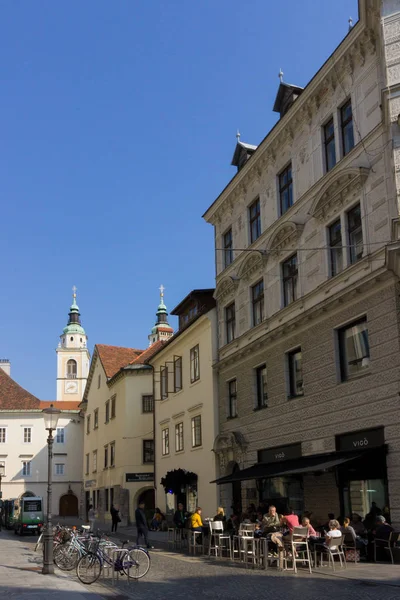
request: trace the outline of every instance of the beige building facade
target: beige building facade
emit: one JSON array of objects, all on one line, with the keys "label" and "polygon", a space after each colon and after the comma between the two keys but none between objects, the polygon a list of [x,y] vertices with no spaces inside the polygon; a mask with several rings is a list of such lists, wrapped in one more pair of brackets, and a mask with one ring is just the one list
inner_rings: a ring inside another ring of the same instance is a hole
[{"label": "beige building facade", "polygon": [[120,511],[122,525],[132,522],[139,500],[143,500],[150,515],[155,506],[154,501],[154,430],[153,369],[147,362],[151,357],[173,333],[167,319],[168,315],[163,296],[164,289],[161,285],[160,303],[157,310],[157,320],[151,332],[150,347],[144,350],[99,344],[95,346],[87,383],[81,407],[85,415],[85,424],[83,458],[84,502],[86,513],[90,503],[95,507],[98,522],[111,521],[110,508],[113,503]]},{"label": "beige building facade", "polygon": [[389,507],[393,522],[400,523],[400,421],[398,409],[400,350],[399,338],[398,197],[399,96],[400,88],[400,13],[397,1],[359,0],[359,20],[305,89],[281,81],[274,108],[281,116],[277,123],[258,147],[238,141],[233,161],[239,171],[203,216],[215,227],[219,348],[218,364],[220,432],[213,447],[219,459],[220,499],[224,506],[273,501],[282,511],[290,503],[297,512],[312,511],[315,521],[326,522],[328,511],[345,516],[355,510],[365,517],[374,501],[382,509]]},{"label": "beige building facade", "polygon": [[159,348],[149,361],[154,371],[155,441],[155,470],[156,504],[162,511],[171,514],[176,510],[179,502],[183,503],[185,510],[193,513],[200,504],[204,516],[215,516],[218,503],[217,487],[209,482],[216,479],[216,459],[212,449],[218,429],[217,398],[217,377],[213,367],[217,357],[217,318],[213,290],[193,290],[171,313],[179,317],[179,329],[169,341]]}]

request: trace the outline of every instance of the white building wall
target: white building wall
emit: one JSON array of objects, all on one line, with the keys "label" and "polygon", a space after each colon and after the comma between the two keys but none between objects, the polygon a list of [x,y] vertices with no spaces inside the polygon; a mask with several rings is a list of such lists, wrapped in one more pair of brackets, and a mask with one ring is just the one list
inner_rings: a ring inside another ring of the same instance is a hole
[{"label": "white building wall", "polygon": [[[1,486],[3,500],[18,497],[26,491],[31,491],[36,495],[44,497],[44,506],[47,507],[48,450],[47,441],[48,433],[45,429],[43,416],[41,410],[12,411],[0,411],[0,428],[6,428],[6,443],[0,443],[0,461],[5,463],[5,475],[2,479]],[[61,444],[54,442],[53,451],[53,485],[52,512],[55,516],[59,514],[59,504],[61,496],[68,493],[69,487],[77,497],[79,507],[81,500],[81,458],[83,450],[83,420],[79,415],[78,411],[64,413],[59,417],[58,426],[64,428],[65,442]],[[22,461],[31,461],[31,476],[22,476]],[[65,475],[55,475],[55,463],[65,464]],[[24,427],[31,427],[31,443],[24,443]]]}]

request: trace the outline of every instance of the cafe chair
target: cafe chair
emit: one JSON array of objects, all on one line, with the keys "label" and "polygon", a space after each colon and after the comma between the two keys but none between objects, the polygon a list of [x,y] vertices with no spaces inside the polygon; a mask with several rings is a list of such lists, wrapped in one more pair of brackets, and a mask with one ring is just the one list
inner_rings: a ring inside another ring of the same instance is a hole
[{"label": "cafe chair", "polygon": [[327,543],[327,546],[315,546],[314,552],[314,556],[315,566],[317,566],[317,556],[319,553],[320,559],[320,567],[325,566],[322,564],[323,560],[323,556],[328,556],[328,567],[333,566],[332,567],[335,572],[335,557],[339,557],[340,567],[346,568],[346,561],[344,552],[343,547],[343,535],[339,536],[341,537],[332,538],[331,537]]},{"label": "cafe chair", "polygon": [[[307,534],[309,528],[298,526],[293,528],[290,540],[284,540],[284,553],[283,560],[284,570],[292,570],[297,574],[297,563],[308,565],[309,572],[312,573],[311,557],[309,547]],[[288,566],[289,561],[293,566],[289,569]]]},{"label": "cafe chair", "polygon": [[223,550],[226,550],[232,560],[232,546],[231,539],[230,535],[224,532],[223,523],[222,521],[209,521],[210,534],[209,549],[208,555],[211,556],[211,552],[215,552],[215,557],[217,557],[219,552],[222,557]]},{"label": "cafe chair", "polygon": [[373,541],[374,547],[374,562],[377,562],[376,553],[377,547],[384,549],[385,551],[389,551],[390,556],[392,565],[394,562],[394,558],[393,549],[397,547],[400,551],[400,532],[392,531],[390,534],[388,539],[381,539],[377,538]]}]

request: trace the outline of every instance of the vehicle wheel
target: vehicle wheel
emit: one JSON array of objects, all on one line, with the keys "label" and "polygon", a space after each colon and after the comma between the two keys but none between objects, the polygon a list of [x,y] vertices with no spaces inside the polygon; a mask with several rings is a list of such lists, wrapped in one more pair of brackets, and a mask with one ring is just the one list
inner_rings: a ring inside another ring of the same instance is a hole
[{"label": "vehicle wheel", "polygon": [[127,552],[124,556],[122,560],[122,564],[124,572],[129,578],[136,579],[140,579],[146,575],[150,568],[150,556],[144,549],[140,548],[133,548]]},{"label": "vehicle wheel", "polygon": [[96,554],[92,553],[88,553],[80,558],[77,565],[76,572],[78,577],[81,582],[88,585],[93,583],[99,578],[102,569],[102,565],[100,559]]},{"label": "vehicle wheel", "polygon": [[70,571],[76,568],[78,562],[80,557],[80,554],[78,549],[70,544],[64,544],[58,546],[54,552],[54,557],[53,555],[54,562],[58,568],[64,571]]}]

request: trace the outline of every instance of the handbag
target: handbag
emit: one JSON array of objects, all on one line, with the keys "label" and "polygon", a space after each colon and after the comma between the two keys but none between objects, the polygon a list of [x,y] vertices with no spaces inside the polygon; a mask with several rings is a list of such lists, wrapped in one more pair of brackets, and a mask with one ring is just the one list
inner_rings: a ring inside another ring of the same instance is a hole
[{"label": "handbag", "polygon": [[360,551],[357,549],[352,548],[348,548],[346,549],[345,550],[345,558],[346,562],[359,562],[360,560]]}]

